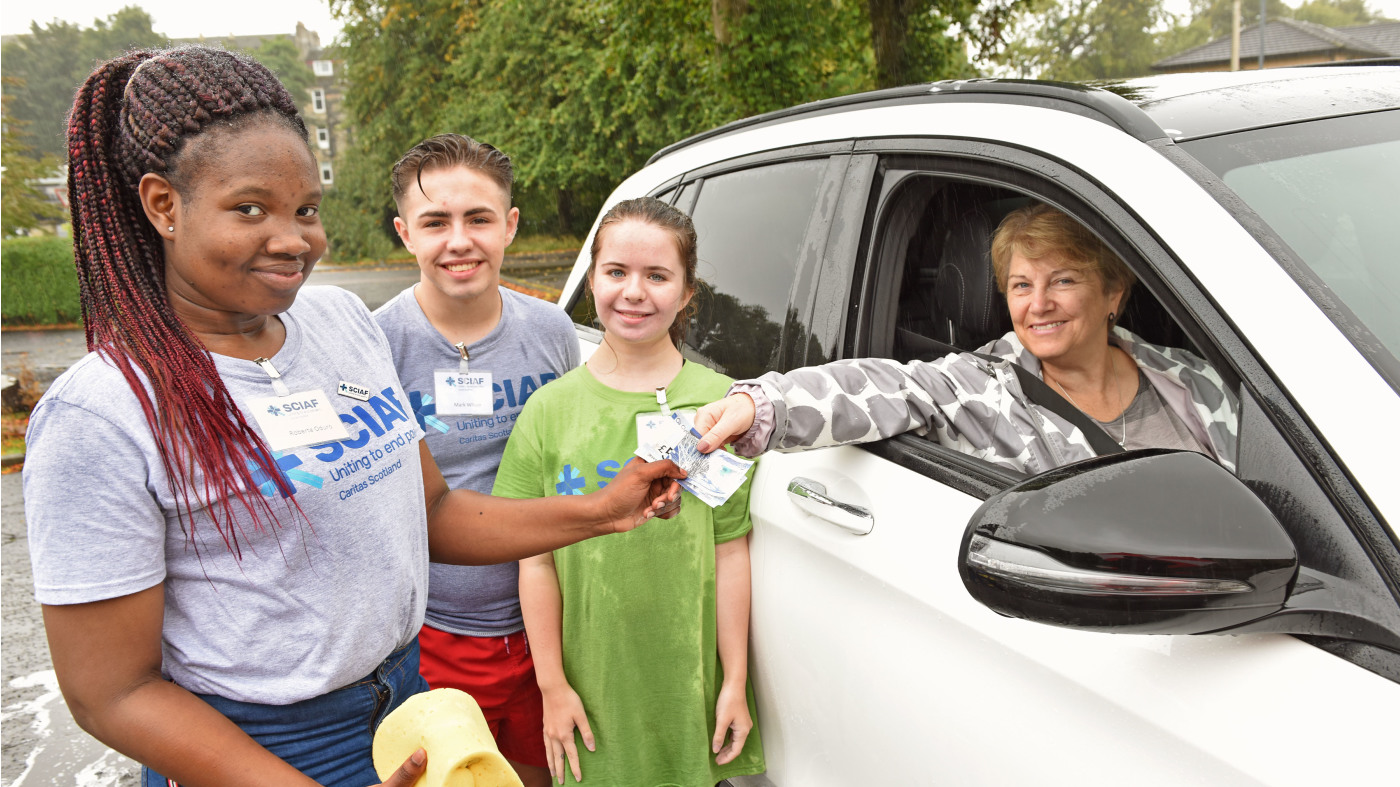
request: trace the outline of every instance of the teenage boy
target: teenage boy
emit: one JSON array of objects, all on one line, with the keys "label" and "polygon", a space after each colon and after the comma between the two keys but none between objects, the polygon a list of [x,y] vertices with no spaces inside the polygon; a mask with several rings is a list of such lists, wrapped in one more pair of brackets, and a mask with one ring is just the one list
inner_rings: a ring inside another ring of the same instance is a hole
[{"label": "teenage boy", "polygon": [[[375,312],[375,318],[386,333],[400,378],[432,453],[451,488],[465,487],[489,494],[514,420],[533,391],[579,364],[578,344],[571,320],[559,307],[500,286],[500,268],[518,226],[519,210],[511,205],[513,171],[510,159],[494,147],[455,133],[427,139],[407,152],[392,169],[393,195],[399,212],[393,223],[406,248],[416,257],[422,277]],[[549,785],[542,726],[542,703],[524,629],[518,594],[518,563],[473,567],[431,564],[426,622],[420,633],[421,671],[431,688],[454,687],[470,693],[481,706],[500,749],[528,787]]]}]

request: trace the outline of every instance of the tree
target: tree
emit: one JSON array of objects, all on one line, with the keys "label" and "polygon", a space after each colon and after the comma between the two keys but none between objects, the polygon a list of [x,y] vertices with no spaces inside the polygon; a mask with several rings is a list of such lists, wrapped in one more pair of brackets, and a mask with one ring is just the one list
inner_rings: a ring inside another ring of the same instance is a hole
[{"label": "tree", "polygon": [[257,49],[245,50],[245,54],[251,56],[274,73],[300,103],[304,101],[315,80],[313,72],[304,60],[295,42],[288,36],[265,39]]},{"label": "tree", "polygon": [[333,255],[340,259],[383,258],[392,253],[397,242],[391,223],[396,212],[391,197],[390,171],[393,164],[408,148],[430,135],[450,130],[472,133],[468,128],[443,128],[437,117],[447,106],[470,99],[472,87],[454,85],[446,78],[454,43],[471,41],[472,18],[481,2],[453,0],[329,0],[332,13],[341,21],[348,84],[344,106],[352,136],[336,171],[336,187],[327,193],[323,213]]},{"label": "tree", "polygon": [[[1195,39],[1195,43],[1181,49],[1163,50],[1163,56],[1168,56],[1184,49],[1231,35],[1232,27],[1234,0],[1191,0],[1190,22],[1185,26],[1192,29],[1191,35],[1178,34],[1177,38],[1183,41]],[[1241,8],[1241,28],[1256,24],[1259,20],[1259,0],[1243,0]],[[1267,0],[1266,11],[1268,20],[1291,17],[1294,11],[1281,0]]]},{"label": "tree", "polygon": [[84,28],[67,22],[55,21],[43,26],[33,22],[28,36],[21,36],[3,46],[0,65],[6,76],[18,78],[13,87],[12,119],[29,125],[34,155],[65,155],[65,121],[76,91],[98,61],[109,59],[128,49],[164,45],[168,39],[152,30],[150,16],[138,7],[128,6],[104,19],[95,20],[92,28]]},{"label": "tree", "polygon": [[967,59],[967,50],[970,46],[979,60],[995,54],[1005,45],[1005,32],[1009,21],[1020,11],[1030,7],[1032,0],[868,0],[868,13],[871,32],[871,44],[876,65],[876,82],[879,87],[890,87],[918,82],[974,75],[974,70]]},{"label": "tree", "polygon": [[1364,0],[1311,0],[1300,5],[1293,11],[1293,18],[1335,28],[1349,26],[1362,25],[1383,20],[1382,16],[1368,8]]},{"label": "tree", "polygon": [[[8,93],[0,98],[0,161],[4,162],[0,180],[0,215],[0,234],[9,237],[24,233],[47,222],[63,220],[63,212],[61,207],[49,201],[35,185],[35,181],[61,171],[62,163],[57,157],[50,155],[34,158],[31,149],[24,141],[23,122],[11,119],[9,109],[14,96]],[[14,86],[18,80],[8,76],[3,79],[6,87]]]},{"label": "tree", "polygon": [[[328,229],[338,253],[367,254],[389,232],[388,166],[408,147],[433,132],[460,131],[496,145],[513,157],[517,168],[516,196],[526,230],[583,232],[613,186],[661,147],[724,122],[812,100],[869,89],[877,85],[869,0],[658,0],[640,4],[608,0],[423,0],[332,0],[332,10],[343,20],[351,88],[346,104],[358,132],[327,202]],[[929,0],[902,10],[918,15],[895,21],[905,46],[900,73],[914,80],[971,74],[964,46],[999,43],[1004,11],[1028,0]]]},{"label": "tree", "polygon": [[1027,20],[1026,32],[1009,45],[1000,59],[1020,76],[1073,81],[1138,76],[1150,73],[1150,65],[1158,59],[1154,30],[1169,19],[1160,0],[1052,0],[1037,8]]}]

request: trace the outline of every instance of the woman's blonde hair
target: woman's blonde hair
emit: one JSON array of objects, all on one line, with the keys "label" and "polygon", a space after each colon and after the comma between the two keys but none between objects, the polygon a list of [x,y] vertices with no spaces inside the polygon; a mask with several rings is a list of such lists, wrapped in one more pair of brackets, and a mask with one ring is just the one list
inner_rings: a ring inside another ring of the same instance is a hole
[{"label": "woman's blonde hair", "polygon": [[1062,211],[1042,203],[1036,203],[1013,211],[1002,220],[992,238],[991,255],[995,280],[999,291],[1006,293],[1010,266],[1012,255],[1018,252],[1029,260],[1058,255],[1072,267],[1098,277],[1105,293],[1121,288],[1123,293],[1117,306],[1121,310],[1136,279],[1130,268],[1089,229]]}]

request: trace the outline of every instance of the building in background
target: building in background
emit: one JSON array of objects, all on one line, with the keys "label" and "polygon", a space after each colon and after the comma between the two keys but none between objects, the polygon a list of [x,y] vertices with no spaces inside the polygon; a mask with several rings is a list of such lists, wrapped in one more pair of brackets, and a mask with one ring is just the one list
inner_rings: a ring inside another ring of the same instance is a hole
[{"label": "building in background", "polygon": [[[1241,70],[1258,69],[1262,39],[1265,68],[1400,57],[1400,22],[1389,21],[1357,26],[1334,28],[1310,22],[1283,18],[1267,20],[1261,37],[1258,24],[1241,29],[1239,60]],[[1231,42],[1228,35],[1156,62],[1150,67],[1155,71],[1165,73],[1230,70]]]}]

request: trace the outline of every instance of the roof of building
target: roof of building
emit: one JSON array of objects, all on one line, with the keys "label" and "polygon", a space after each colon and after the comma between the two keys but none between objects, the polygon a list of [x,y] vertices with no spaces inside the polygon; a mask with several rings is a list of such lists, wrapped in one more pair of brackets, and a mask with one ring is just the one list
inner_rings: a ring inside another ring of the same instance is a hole
[{"label": "roof of building", "polygon": [[1365,25],[1335,28],[1337,31],[1359,41],[1366,43],[1391,56],[1400,56],[1400,21],[1387,21]]},{"label": "roof of building", "polygon": [[[1400,22],[1385,22],[1336,29],[1310,22],[1283,18],[1268,20],[1263,28],[1262,42],[1265,55],[1274,57],[1333,52],[1347,52],[1363,57],[1400,56]],[[1226,63],[1230,61],[1231,39],[1227,36],[1161,60],[1151,66],[1154,71]],[[1240,30],[1240,61],[1254,61],[1259,57],[1261,41],[1259,25],[1252,25]]]}]

